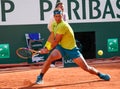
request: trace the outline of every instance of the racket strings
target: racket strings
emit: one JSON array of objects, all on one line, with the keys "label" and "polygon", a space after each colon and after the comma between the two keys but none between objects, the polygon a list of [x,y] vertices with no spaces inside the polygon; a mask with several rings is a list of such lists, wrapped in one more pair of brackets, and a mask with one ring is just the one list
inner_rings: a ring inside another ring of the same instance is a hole
[{"label": "racket strings", "polygon": [[22,50],[22,49],[18,51],[19,54],[24,57],[32,57],[32,53],[28,50]]}]

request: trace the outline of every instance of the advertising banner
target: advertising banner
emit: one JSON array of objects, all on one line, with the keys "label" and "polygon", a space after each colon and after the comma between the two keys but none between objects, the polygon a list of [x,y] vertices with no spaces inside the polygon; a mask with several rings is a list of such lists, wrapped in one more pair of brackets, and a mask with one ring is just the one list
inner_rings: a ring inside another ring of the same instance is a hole
[{"label": "advertising banner", "polygon": [[[12,25],[33,24],[47,24],[49,20],[50,16],[53,11],[55,7],[56,2],[60,0],[0,0],[0,25]],[[96,22],[113,22],[120,21],[120,0],[62,0],[60,1],[64,3],[65,10],[68,14],[69,18],[68,22],[71,23],[79,23]]]}]

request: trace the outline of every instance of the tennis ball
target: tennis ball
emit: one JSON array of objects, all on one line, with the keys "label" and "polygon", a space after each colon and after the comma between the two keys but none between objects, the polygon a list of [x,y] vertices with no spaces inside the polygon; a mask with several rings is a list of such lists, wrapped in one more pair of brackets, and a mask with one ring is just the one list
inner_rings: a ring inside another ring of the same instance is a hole
[{"label": "tennis ball", "polygon": [[102,56],[103,55],[103,51],[102,50],[98,50],[98,55]]}]

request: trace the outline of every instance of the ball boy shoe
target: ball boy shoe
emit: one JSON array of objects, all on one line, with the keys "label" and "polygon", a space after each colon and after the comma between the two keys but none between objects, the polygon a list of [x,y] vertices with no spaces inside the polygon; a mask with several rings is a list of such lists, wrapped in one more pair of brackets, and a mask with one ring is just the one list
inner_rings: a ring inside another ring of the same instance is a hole
[{"label": "ball boy shoe", "polygon": [[98,76],[102,79],[106,81],[109,81],[111,77],[109,76],[111,75],[99,73]]}]

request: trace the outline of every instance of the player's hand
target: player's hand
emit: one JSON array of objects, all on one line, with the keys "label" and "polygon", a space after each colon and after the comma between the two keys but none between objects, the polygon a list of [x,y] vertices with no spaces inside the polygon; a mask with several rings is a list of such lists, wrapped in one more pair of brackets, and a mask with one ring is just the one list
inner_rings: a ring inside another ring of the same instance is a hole
[{"label": "player's hand", "polygon": [[46,48],[42,48],[40,51],[40,54],[48,54],[49,52],[50,51]]}]

